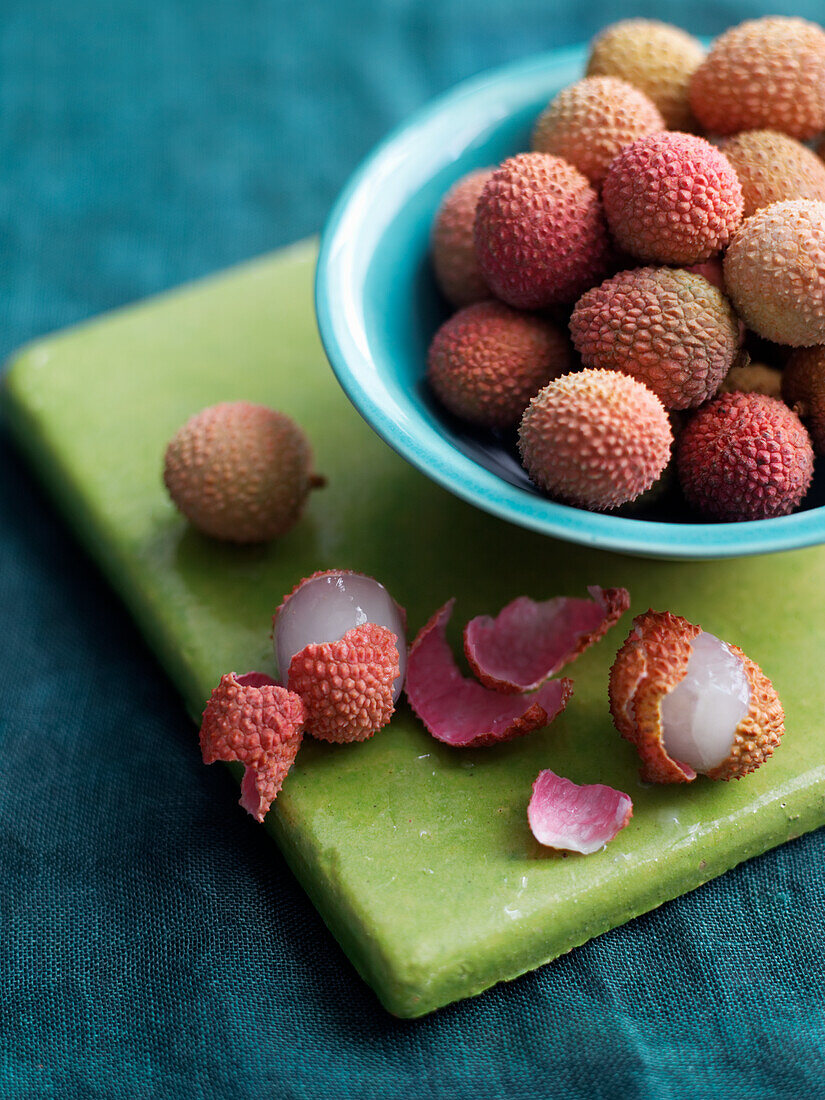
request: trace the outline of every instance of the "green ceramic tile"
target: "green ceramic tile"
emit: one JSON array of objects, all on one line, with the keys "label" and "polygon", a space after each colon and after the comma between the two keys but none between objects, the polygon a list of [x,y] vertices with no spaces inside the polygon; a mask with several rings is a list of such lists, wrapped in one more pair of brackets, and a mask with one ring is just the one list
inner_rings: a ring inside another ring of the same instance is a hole
[{"label": "green ceramic tile", "polygon": [[[15,434],[74,529],[120,593],[196,717],[222,671],[272,668],[268,635],[271,612],[295,581],[318,567],[351,567],[377,575],[407,607],[413,631],[451,594],[458,597],[455,627],[476,613],[494,611],[516,595],[582,594],[587,583],[628,586],[636,613],[649,607],[674,609],[742,647],[770,673],[787,707],[788,731],[780,750],[764,769],[738,783],[645,788],[637,780],[634,752],[611,727],[606,692],[608,667],[629,626],[629,617],[573,668],[576,692],[567,712],[549,729],[492,750],[452,751],[431,739],[406,708],[371,742],[346,748],[306,743],[266,826],[350,959],[391,1012],[416,1016],[533,968],[726,870],[735,864],[825,822],[825,677],[825,549],[758,559],[686,564],[630,559],[554,542],[499,522],[440,490],[394,455],[355,414],[333,380],[316,337],[311,298],[314,246],[305,244],[25,348],[7,375],[6,406]],[[329,487],[314,494],[304,520],[286,539],[263,550],[215,545],[187,528],[163,495],[160,458],[169,435],[187,416],[209,403],[240,397],[271,404],[293,415],[308,430]],[[607,849],[586,858],[542,851],[531,839],[524,816],[533,778],[544,766],[580,782],[605,782],[630,792],[636,808],[632,822]],[[244,811],[227,799],[226,815]]]}]

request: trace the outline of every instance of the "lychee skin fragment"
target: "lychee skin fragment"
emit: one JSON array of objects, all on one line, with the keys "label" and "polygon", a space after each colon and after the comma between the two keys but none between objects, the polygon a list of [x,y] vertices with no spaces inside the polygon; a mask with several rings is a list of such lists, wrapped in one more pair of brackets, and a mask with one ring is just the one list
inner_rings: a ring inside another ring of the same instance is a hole
[{"label": "lychee skin fragment", "polygon": [[474,225],[476,205],[493,168],[475,170],[459,179],[447,193],[440,205],[433,226],[431,237],[431,256],[436,280],[444,296],[452,306],[459,308],[490,297],[491,293],[480,271],[474,247]]},{"label": "lychee skin fragment", "polygon": [[699,136],[675,132],[664,132],[641,139],[622,150],[611,163],[603,186],[602,197],[610,230],[619,247],[642,260],[681,265],[693,264],[708,258],[728,244],[741,220],[743,205],[742,190],[734,170],[722,153]]},{"label": "lychee skin fragment", "polygon": [[393,686],[399,672],[398,636],[393,632],[371,622],[348,631],[336,642],[308,645],[291,659],[288,674],[288,688],[302,698],[307,711],[306,730],[317,739],[338,743],[366,740],[389,722],[394,711]]},{"label": "lychee skin fragment", "polygon": [[786,403],[797,413],[809,432],[814,449],[817,454],[825,454],[825,347],[799,348],[792,353],[781,376],[782,395]]},{"label": "lychee skin fragment", "polygon": [[477,204],[474,233],[476,251],[482,274],[495,295],[515,308],[538,309],[571,302],[606,275],[611,250],[599,197],[584,175],[560,158],[541,153],[524,153],[506,160],[490,177]]},{"label": "lychee skin fragment", "polygon": [[489,301],[469,306],[453,315],[438,330],[429,348],[427,377],[432,388],[443,405],[455,415],[477,426],[504,429],[515,426],[532,397],[550,380],[571,369],[572,359],[566,335],[545,319],[515,310],[501,302]]},{"label": "lychee skin fragment", "polygon": [[761,209],[775,202],[799,199],[825,201],[825,165],[810,149],[790,136],[772,130],[754,130],[740,133],[720,143],[720,148],[732,165],[742,187],[744,204],[743,215],[746,219]]},{"label": "lychee skin fragment", "polygon": [[769,129],[783,132],[804,142],[825,129],[825,32],[815,24],[799,18],[767,17],[744,22],[730,29],[716,39],[706,59],[693,75],[690,86],[690,103],[696,118],[710,132],[726,136],[744,130]]},{"label": "lychee skin fragment", "polygon": [[[703,629],[672,613],[649,611],[634,619],[633,628],[618,653],[610,672],[609,693],[611,715],[618,730],[624,738],[634,744],[642,759],[641,779],[657,783],[689,782],[696,778],[696,771],[671,758],[664,747],[661,702],[686,677],[692,643]],[[727,759],[705,773],[709,778],[727,780],[744,776],[759,767],[775,750],[784,732],[784,711],[771,681],[737,646],[727,643],[727,648],[741,660],[750,688],[748,710],[735,729],[731,750]]]},{"label": "lychee skin fragment", "polygon": [[666,129],[683,131],[696,129],[689,103],[688,94],[691,76],[704,59],[706,51],[699,41],[679,28],[656,20],[628,19],[613,24],[604,29],[593,42],[586,72],[588,76],[599,75],[613,76],[626,81],[646,94],[664,116]]},{"label": "lychee skin fragment", "polygon": [[550,103],[537,120],[531,142],[534,151],[556,155],[565,159],[597,186],[602,183],[610,163],[620,150],[637,139],[665,129],[665,122],[659,110],[643,92],[622,80],[607,76],[591,76],[563,89]]},{"label": "lychee skin fragment", "polygon": [[799,347],[825,344],[825,201],[794,200],[774,204],[761,210],[745,221],[735,234],[724,260],[724,274],[727,291],[738,313],[749,328],[761,336],[776,343]]},{"label": "lychee skin fragment", "polygon": [[220,683],[213,691],[204,711],[200,734],[201,751],[205,763],[237,761],[245,765],[240,803],[258,822],[262,821],[279,792],[300,747],[306,710],[300,697],[275,683],[265,674],[252,673],[241,676],[231,673],[221,676]]},{"label": "lychee skin fragment", "polygon": [[573,341],[586,366],[621,371],[638,379],[657,394],[667,409],[682,409],[699,406],[715,394],[737,355],[740,339],[738,319],[723,294],[704,277],[679,269],[647,267],[620,273],[584,294],[575,307],[569,324]]},{"label": "lychee skin fragment", "polygon": [[175,433],[165,453],[164,482],[174,503],[193,525],[212,537],[238,543],[266,542],[286,534],[299,518],[309,490],[319,482],[311,474],[311,451],[304,432],[287,415],[259,405],[241,401],[214,405],[193,416]]},{"label": "lychee skin fragment", "polygon": [[758,393],[735,392],[720,395],[696,413],[679,436],[677,443],[677,464],[681,486],[689,503],[700,512],[716,520],[727,521],[755,520],[787,515],[798,507],[809,488],[813,473],[813,450],[809,436],[797,415],[782,402]]},{"label": "lychee skin fragment", "polygon": [[519,446],[524,466],[534,483],[561,501],[593,510],[609,510],[634,499],[652,486],[668,464],[673,437],[666,411],[658,397],[638,380],[616,371],[587,369],[557,378],[537,394],[524,413],[519,432]]}]

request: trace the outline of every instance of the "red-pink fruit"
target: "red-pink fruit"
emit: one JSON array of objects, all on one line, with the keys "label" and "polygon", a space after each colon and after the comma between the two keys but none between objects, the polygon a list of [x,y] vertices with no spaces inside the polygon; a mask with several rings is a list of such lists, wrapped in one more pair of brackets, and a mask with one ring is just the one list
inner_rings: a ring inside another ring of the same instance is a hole
[{"label": "red-pink fruit", "polygon": [[474,224],[476,204],[493,168],[473,171],[456,182],[443,199],[436,215],[431,236],[431,255],[436,280],[445,298],[455,307],[462,307],[491,296],[480,270],[474,247]]}]

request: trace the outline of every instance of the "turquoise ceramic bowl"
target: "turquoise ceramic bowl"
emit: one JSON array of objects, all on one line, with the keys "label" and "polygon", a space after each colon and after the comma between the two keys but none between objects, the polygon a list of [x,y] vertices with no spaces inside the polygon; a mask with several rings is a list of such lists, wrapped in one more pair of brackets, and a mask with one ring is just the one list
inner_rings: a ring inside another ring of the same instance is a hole
[{"label": "turquoise ceramic bowl", "polygon": [[825,480],[821,473],[805,502],[806,510],[778,519],[730,524],[695,522],[686,508],[678,504],[634,518],[588,512],[549,500],[528,481],[510,441],[471,431],[447,417],[431,398],[424,381],[427,348],[434,331],[448,313],[434,285],[428,261],[428,238],[434,214],[448,186],[471,169],[498,163],[507,156],[527,148],[533,122],[550,97],[583,74],[585,50],[579,47],[547,53],[470,80],[421,110],[386,139],[364,162],[340,196],[323,235],[317,270],[316,305],[321,338],[339,382],[364,418],[400,455],[457,496],[508,521],[568,541],[638,555],[685,559],[727,557],[785,550],[825,542]]}]

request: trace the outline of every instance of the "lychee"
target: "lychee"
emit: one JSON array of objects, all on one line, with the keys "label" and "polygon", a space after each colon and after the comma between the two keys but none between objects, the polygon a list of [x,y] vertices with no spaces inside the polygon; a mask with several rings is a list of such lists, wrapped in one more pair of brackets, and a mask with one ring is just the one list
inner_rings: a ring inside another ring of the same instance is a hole
[{"label": "lychee", "polygon": [[536,151],[562,157],[576,168],[596,186],[601,184],[611,161],[621,149],[639,138],[665,129],[665,123],[659,110],[645,94],[625,81],[610,76],[592,76],[579,81],[561,91],[550,103],[537,120],[532,137],[532,148]]},{"label": "lychee", "polygon": [[744,130],[767,129],[784,132],[802,141],[809,139],[825,129],[825,32],[815,24],[799,18],[766,17],[744,22],[728,30],[715,40],[709,54],[693,75],[690,86],[690,103],[696,118],[710,132],[727,136]]},{"label": "lychee", "polygon": [[735,308],[748,327],[767,340],[798,347],[825,343],[825,201],[794,200],[771,204],[747,219],[737,231],[725,256],[724,269],[726,288]]},{"label": "lychee", "polygon": [[446,194],[439,207],[431,232],[431,255],[436,280],[444,296],[452,306],[462,307],[491,296],[480,270],[474,247],[474,223],[476,206],[481,193],[493,169],[477,169],[459,179]]},{"label": "lychee", "polygon": [[692,131],[695,127],[688,100],[689,79],[705,57],[705,50],[699,41],[679,28],[659,21],[638,18],[621,21],[606,27],[593,42],[586,75],[603,75],[616,77],[626,81],[646,94],[662,113],[667,129]]},{"label": "lychee", "polygon": [[796,199],[825,200],[825,165],[810,149],[786,134],[768,130],[754,130],[741,133],[722,142],[720,148],[734,168],[742,188],[744,204],[743,214],[746,219],[758,210],[775,202]]},{"label": "lychee", "polygon": [[799,416],[808,429],[814,449],[817,454],[825,454],[825,347],[799,348],[793,352],[781,376],[782,395],[785,401]]},{"label": "lychee", "polygon": [[745,355],[746,361],[740,364],[738,359],[728,372],[719,389],[719,393],[730,393],[734,392],[751,393],[760,393],[773,398],[781,398],[783,371],[763,363],[748,361]]},{"label": "lychee", "polygon": [[519,447],[526,471],[537,485],[561,501],[593,510],[609,510],[632,500],[651,487],[667,465],[673,438],[667,413],[658,397],[642,383],[618,371],[586,369],[549,382],[534,398],[523,415],[519,433]]},{"label": "lychee", "polygon": [[496,296],[516,308],[535,309],[571,302],[606,275],[610,246],[599,198],[585,176],[561,158],[541,153],[524,153],[506,160],[493,174],[485,186],[477,205],[474,234],[478,261],[485,280]]},{"label": "lychee", "polygon": [[574,344],[586,366],[623,371],[648,386],[668,409],[681,409],[698,406],[714,395],[736,357],[740,341],[739,322],[725,296],[704,277],[680,269],[647,267],[620,273],[584,294],[574,309],[569,326]]},{"label": "lychee", "polygon": [[572,358],[566,334],[542,318],[518,311],[497,300],[468,306],[451,317],[437,331],[429,349],[427,378],[436,395],[450,412],[472,424],[483,427],[504,429],[516,425],[530,399],[551,379],[572,369]]},{"label": "lychee", "polygon": [[727,245],[741,220],[743,200],[741,188],[735,172],[723,154],[702,138],[685,133],[663,132],[638,140],[621,151],[611,163],[603,187],[602,196],[609,227],[619,247],[642,260],[681,265],[692,264],[706,259]]},{"label": "lychee", "polygon": [[787,515],[799,506],[810,484],[813,471],[813,451],[809,437],[798,416],[782,402],[759,393],[724,393],[696,412],[677,440],[677,462],[680,482],[687,501],[701,513],[720,521],[744,521]]},{"label": "lychee", "polygon": [[784,713],[776,691],[761,669],[735,645],[730,645],[674,613],[649,611],[637,618],[612,667],[609,684],[610,709],[615,725],[623,737],[635,745],[642,759],[641,777],[644,781],[661,783],[693,781],[699,772],[713,779],[738,779],[756,769],[774,752],[784,731]]},{"label": "lychee", "polygon": [[311,473],[311,450],[303,431],[285,414],[244,401],[214,405],[191,417],[174,435],[165,452],[164,482],[175,506],[202,532],[219,539],[240,543],[261,542],[285,535],[299,518],[309,490],[322,482]]}]

